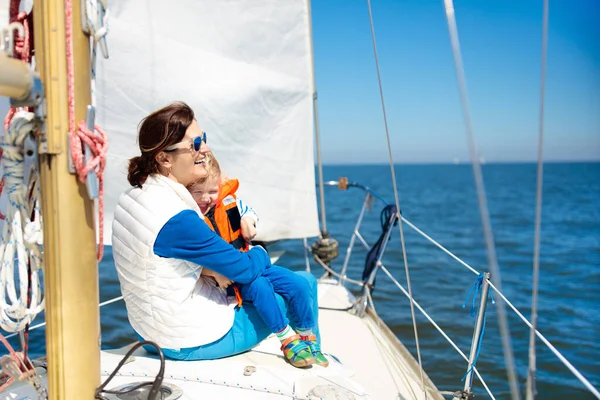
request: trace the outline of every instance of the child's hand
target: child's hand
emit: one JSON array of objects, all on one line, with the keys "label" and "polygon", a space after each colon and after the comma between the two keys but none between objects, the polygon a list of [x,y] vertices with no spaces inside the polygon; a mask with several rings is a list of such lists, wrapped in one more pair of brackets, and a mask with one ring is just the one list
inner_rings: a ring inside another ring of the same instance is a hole
[{"label": "child's hand", "polygon": [[250,217],[245,217],[241,219],[241,233],[243,238],[248,242],[250,242],[255,237],[257,233],[256,231],[256,227],[254,219]]}]

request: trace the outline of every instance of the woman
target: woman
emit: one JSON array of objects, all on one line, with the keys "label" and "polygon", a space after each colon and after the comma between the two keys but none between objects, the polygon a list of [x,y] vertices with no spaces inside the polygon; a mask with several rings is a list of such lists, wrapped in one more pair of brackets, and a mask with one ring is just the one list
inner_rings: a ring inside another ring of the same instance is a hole
[{"label": "woman", "polygon": [[[198,207],[185,186],[208,174],[204,166],[206,155],[210,150],[206,144],[206,135],[199,127],[189,106],[183,103],[174,103],[147,116],[140,124],[138,139],[141,155],[130,160],[128,180],[132,187],[119,197],[113,224],[113,254],[130,323],[141,338],[154,341],[160,346],[167,357],[183,360],[214,359],[236,354],[250,349],[270,334],[269,329],[251,304],[235,310],[235,302],[229,302],[224,293],[209,279],[199,279],[200,276],[220,278],[219,274],[231,280],[245,284],[252,282],[272,264],[265,250],[258,246],[245,253],[239,252],[215,234],[205,223]],[[311,290],[306,296],[312,296],[313,312],[317,321],[316,281],[311,274],[302,274],[309,282]],[[278,302],[283,311],[288,312],[285,304],[279,296]],[[306,349],[306,345],[298,344],[296,351]],[[318,322],[314,328],[318,338]]]}]

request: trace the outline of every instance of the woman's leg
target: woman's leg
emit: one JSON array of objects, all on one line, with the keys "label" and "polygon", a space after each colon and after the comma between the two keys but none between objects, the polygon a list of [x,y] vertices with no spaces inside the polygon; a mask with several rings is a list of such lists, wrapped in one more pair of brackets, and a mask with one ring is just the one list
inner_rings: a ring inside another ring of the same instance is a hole
[{"label": "woman's leg", "polygon": [[271,330],[260,316],[255,307],[251,304],[244,304],[242,308],[236,307],[233,325],[226,335],[219,339],[211,343],[191,348],[185,348],[178,350],[163,349],[165,356],[171,358],[181,360],[202,360],[217,359],[232,356],[246,351],[257,345],[271,334]]}]

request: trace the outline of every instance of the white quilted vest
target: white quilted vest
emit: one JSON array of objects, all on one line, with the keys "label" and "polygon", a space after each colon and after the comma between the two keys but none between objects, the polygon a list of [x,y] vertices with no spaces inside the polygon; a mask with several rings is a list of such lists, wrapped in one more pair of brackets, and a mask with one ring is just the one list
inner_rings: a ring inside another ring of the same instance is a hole
[{"label": "white quilted vest", "polygon": [[130,322],[135,331],[145,339],[154,341],[161,347],[175,350],[208,344],[224,336],[232,328],[234,316],[233,306],[224,293],[209,280],[199,279],[202,267],[184,260],[163,258],[154,254],[153,247],[158,234],[167,221],[180,212],[189,209],[194,210],[203,218],[194,200],[185,187],[161,175],[150,175],[142,188],[131,188],[120,196],[114,215],[113,228],[113,255]]}]

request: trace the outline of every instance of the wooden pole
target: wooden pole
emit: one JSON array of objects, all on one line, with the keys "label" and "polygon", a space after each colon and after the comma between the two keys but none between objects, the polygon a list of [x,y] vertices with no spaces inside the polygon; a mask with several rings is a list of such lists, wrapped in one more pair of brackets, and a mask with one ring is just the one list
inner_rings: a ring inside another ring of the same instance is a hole
[{"label": "wooden pole", "polygon": [[[46,134],[47,138],[46,154],[40,154],[40,164],[42,184],[42,203],[44,234],[44,278],[46,301],[46,344],[48,360],[49,399],[93,399],[95,390],[100,384],[100,348],[99,297],[93,205],[87,194],[86,189],[68,169],[68,115],[65,25],[65,5],[63,0],[44,0],[35,3],[34,15],[36,64],[44,84],[47,106]],[[75,64],[75,90],[76,122],[85,119],[86,108],[90,101],[90,59],[89,40],[81,31],[81,2],[73,0],[73,37]]]}]

